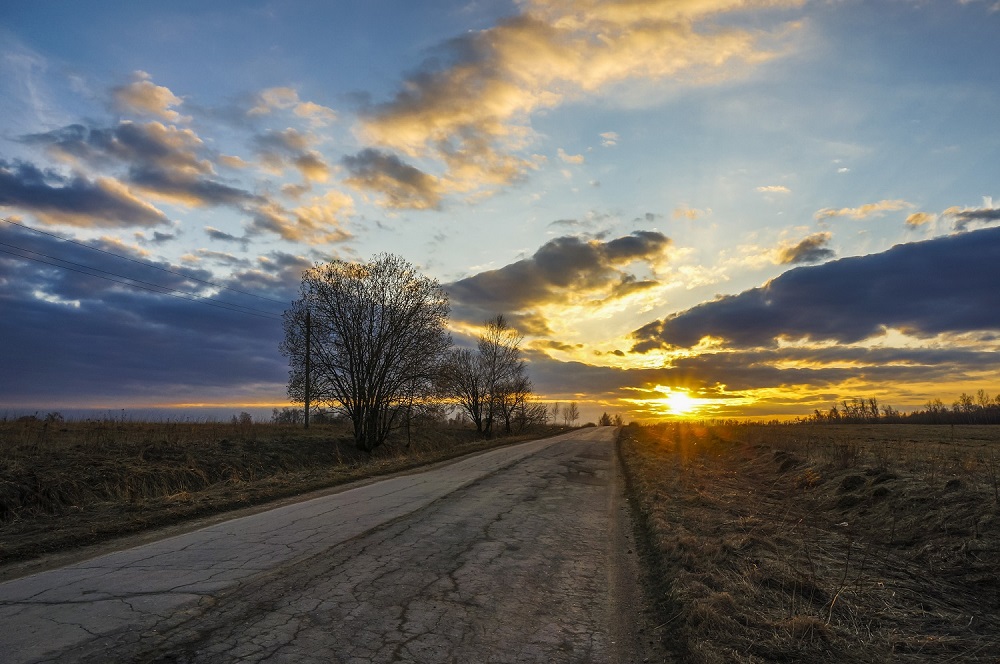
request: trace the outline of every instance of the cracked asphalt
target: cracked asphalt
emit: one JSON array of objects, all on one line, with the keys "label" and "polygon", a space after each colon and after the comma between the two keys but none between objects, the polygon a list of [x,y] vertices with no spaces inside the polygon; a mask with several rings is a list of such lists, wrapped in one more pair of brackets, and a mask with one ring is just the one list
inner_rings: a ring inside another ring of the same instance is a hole
[{"label": "cracked asphalt", "polygon": [[0,657],[6,662],[566,662],[640,662],[653,657],[643,633],[639,575],[618,469],[613,427],[583,429],[553,438],[497,449],[416,473],[401,475],[216,525],[69,566],[0,584]]}]

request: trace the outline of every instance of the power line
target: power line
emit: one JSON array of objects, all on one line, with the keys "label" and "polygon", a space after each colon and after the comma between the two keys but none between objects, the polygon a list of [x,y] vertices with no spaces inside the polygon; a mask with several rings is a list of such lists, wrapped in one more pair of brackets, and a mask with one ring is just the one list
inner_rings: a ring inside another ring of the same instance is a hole
[{"label": "power line", "polygon": [[140,260],[88,245],[78,241],[25,225],[7,218],[0,218],[2,221],[36,233],[44,235],[88,249],[109,255],[120,259],[129,261],[191,280],[199,282],[217,288],[234,292],[283,305],[287,304],[286,302],[244,291],[205,280],[189,275],[162,267],[149,262]]},{"label": "power line", "polygon": [[62,269],[98,278],[162,295],[166,295],[239,313],[275,320],[283,320],[280,316],[264,313],[258,313],[258,310],[252,310],[235,305],[213,301],[198,297],[189,297],[182,291],[176,291],[165,286],[152,285],[153,287],[142,285],[133,281],[124,281],[82,270],[15,253],[1,248],[0,253],[5,253],[19,258],[36,262]]},{"label": "power line", "polygon": [[[142,284],[165,291],[187,295],[189,299],[201,301],[208,300],[193,292],[174,288],[160,284],[146,281],[129,276],[78,263],[47,254],[4,242],[0,242],[0,245],[10,247],[18,250],[92,271],[128,280],[128,282],[114,281],[128,285],[135,285]],[[222,300],[212,300],[213,302],[247,311],[274,317],[275,313]],[[99,274],[93,274],[79,270],[72,270],[100,278],[104,278]],[[65,267],[60,265],[43,261],[38,261],[56,267]],[[22,256],[30,260],[29,256]]]}]

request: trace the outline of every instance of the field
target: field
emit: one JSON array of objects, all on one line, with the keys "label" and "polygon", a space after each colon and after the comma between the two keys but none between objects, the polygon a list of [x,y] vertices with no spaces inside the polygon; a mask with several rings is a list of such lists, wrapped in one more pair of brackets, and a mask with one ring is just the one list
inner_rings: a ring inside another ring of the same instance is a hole
[{"label": "field", "polygon": [[680,662],[1000,662],[1000,518],[998,482],[1000,426],[837,425],[703,426],[679,424],[623,428],[620,448],[635,505],[658,612],[658,636]]},{"label": "field", "polygon": [[357,451],[348,427],[334,424],[314,425],[308,430],[293,426],[250,422],[135,422],[122,419],[70,422],[36,420],[0,421],[0,579],[11,572],[11,563],[107,541],[122,536],[326,488],[367,477],[389,473],[540,435],[478,441],[473,430],[441,426],[413,428],[409,437],[402,431],[371,456]]}]

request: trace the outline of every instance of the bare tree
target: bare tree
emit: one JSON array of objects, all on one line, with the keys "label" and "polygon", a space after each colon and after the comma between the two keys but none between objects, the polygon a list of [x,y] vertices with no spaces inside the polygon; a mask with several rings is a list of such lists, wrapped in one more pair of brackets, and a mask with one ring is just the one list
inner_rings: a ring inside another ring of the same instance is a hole
[{"label": "bare tree", "polygon": [[460,410],[469,417],[479,435],[485,435],[485,423],[489,397],[489,391],[480,356],[477,351],[466,348],[452,350],[449,355],[444,373],[445,389],[457,402]]},{"label": "bare tree", "polygon": [[580,416],[578,406],[576,402],[572,402],[564,409],[563,414],[564,421],[567,426],[573,426]]},{"label": "bare tree", "polygon": [[[437,282],[418,273],[412,265],[396,255],[380,254],[367,263],[355,263],[337,260],[311,268],[303,274],[299,297],[284,314],[285,338],[280,350],[290,359],[289,396],[296,402],[304,402],[307,389],[311,399],[343,412],[353,423],[356,447],[369,453],[384,442],[399,416],[418,399],[431,395],[445,354],[452,342],[445,328],[449,309],[447,295]],[[310,320],[310,340],[306,350],[306,320]]]},{"label": "bare tree", "polygon": [[505,433],[512,433],[520,421],[526,421],[527,401],[531,392],[531,386],[521,354],[520,347],[523,337],[508,324],[504,316],[500,314],[486,321],[475,350],[459,348],[450,354],[445,374],[447,391],[455,398],[461,410],[469,416],[481,436],[491,436],[501,423]]},{"label": "bare tree", "polygon": [[517,413],[524,411],[527,405],[527,401],[532,391],[532,387],[523,362],[519,360],[511,367],[511,375],[504,381],[497,385],[494,391],[493,398],[495,405],[496,416],[503,424],[505,434],[509,435],[513,433],[515,428],[521,429],[515,421]]}]

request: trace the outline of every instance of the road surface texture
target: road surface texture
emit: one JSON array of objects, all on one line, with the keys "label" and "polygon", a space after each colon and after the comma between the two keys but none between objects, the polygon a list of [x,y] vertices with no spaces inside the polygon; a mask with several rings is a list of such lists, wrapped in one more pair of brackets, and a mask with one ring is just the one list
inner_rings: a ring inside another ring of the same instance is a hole
[{"label": "road surface texture", "polygon": [[614,447],[614,428],[588,428],[553,438],[488,451],[418,473],[401,475],[231,521],[0,585],[0,658],[5,662],[587,662],[642,662],[652,654],[641,634],[641,593]]}]

